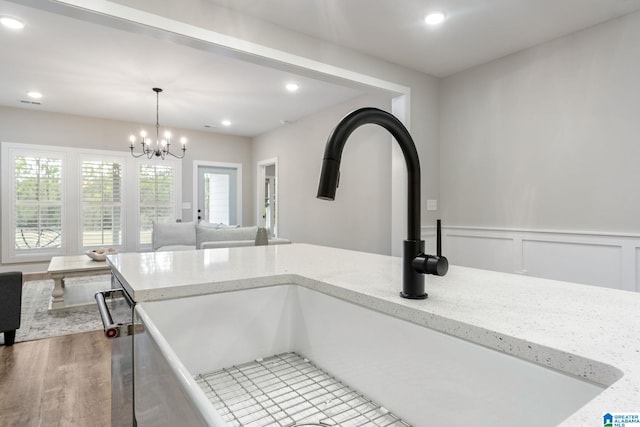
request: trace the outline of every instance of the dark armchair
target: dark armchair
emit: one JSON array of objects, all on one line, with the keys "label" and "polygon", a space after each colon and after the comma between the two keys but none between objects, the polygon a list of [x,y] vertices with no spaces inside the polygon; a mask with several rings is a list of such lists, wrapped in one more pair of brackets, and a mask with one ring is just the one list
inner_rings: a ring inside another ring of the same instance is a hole
[{"label": "dark armchair", "polygon": [[6,272],[0,274],[0,332],[4,333],[5,346],[10,346],[14,344],[16,331],[20,326],[22,290],[22,272]]}]

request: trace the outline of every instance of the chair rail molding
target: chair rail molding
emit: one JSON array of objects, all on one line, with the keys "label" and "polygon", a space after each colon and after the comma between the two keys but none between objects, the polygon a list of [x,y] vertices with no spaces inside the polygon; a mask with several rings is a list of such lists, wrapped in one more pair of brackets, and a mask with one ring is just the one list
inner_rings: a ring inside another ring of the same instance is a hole
[{"label": "chair rail molding", "polygon": [[[640,292],[640,234],[626,233],[579,231],[571,230],[544,230],[465,226],[442,226],[443,252],[451,264],[462,266],[598,286]],[[426,242],[428,250],[435,248],[435,227],[422,227],[422,235]]]}]

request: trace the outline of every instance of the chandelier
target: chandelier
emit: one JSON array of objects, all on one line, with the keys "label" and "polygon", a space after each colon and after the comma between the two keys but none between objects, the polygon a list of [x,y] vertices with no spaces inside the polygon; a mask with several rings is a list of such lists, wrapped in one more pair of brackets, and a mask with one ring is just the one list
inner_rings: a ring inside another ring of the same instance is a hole
[{"label": "chandelier", "polygon": [[170,152],[171,140],[171,132],[167,131],[163,133],[164,138],[160,140],[159,122],[159,94],[163,91],[160,87],[151,89],[156,93],[156,135],[155,146],[147,135],[146,131],[142,130],[140,133],[142,148],[142,152],[135,154],[134,152],[134,148],[136,141],[136,137],[133,135],[130,136],[130,147],[131,155],[136,158],[144,156],[150,159],[154,157],[159,157],[164,160],[167,155],[180,159],[185,156],[187,139],[183,137],[180,139],[182,155],[177,155]]}]

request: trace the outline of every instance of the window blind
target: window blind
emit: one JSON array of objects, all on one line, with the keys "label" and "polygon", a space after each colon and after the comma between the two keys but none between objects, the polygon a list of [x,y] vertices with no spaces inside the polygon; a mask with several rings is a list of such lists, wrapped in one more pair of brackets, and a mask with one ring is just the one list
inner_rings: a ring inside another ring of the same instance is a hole
[{"label": "window blind", "polygon": [[51,158],[31,156],[15,156],[14,161],[14,240],[16,250],[28,250],[46,248],[61,248],[62,242],[62,160],[57,158]]},{"label": "window blind", "polygon": [[83,161],[81,166],[82,176],[82,247],[122,245],[122,177],[123,165],[117,162]]},{"label": "window blind", "polygon": [[171,165],[157,165],[141,164],[139,171],[139,181],[140,189],[139,193],[140,219],[140,229],[139,240],[140,244],[151,244],[152,226],[153,222],[171,222],[175,221],[175,212],[176,208],[175,203],[175,167]]}]

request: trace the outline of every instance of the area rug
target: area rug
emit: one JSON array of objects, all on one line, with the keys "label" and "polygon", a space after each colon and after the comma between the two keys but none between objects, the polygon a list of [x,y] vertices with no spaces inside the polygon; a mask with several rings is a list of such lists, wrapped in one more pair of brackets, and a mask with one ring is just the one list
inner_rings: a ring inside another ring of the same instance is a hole
[{"label": "area rug", "polygon": [[[59,312],[49,313],[48,308],[52,289],[54,284],[53,280],[26,281],[23,286],[21,321],[21,327],[17,330],[15,342],[20,342],[56,336],[99,330],[103,327],[96,304],[71,309]],[[111,289],[110,274],[89,277],[69,278],[65,280],[66,287],[83,286],[90,282],[94,284],[97,282],[104,283],[104,289]],[[0,334],[0,344],[4,344],[4,334]]]}]

